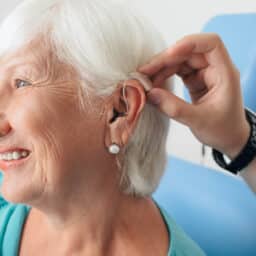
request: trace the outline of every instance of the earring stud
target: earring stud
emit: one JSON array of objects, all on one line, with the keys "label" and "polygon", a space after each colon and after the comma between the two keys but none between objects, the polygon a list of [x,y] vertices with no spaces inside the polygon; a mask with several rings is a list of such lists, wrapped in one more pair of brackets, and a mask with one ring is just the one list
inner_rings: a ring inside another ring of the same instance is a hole
[{"label": "earring stud", "polygon": [[118,154],[120,151],[120,146],[114,143],[110,145],[108,149],[109,153],[114,154]]}]

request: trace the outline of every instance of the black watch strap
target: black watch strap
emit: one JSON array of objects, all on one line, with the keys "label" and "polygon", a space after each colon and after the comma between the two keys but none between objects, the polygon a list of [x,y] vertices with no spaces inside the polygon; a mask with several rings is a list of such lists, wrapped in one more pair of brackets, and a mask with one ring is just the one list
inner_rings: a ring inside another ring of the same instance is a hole
[{"label": "black watch strap", "polygon": [[237,157],[228,164],[226,162],[224,158],[223,154],[215,149],[212,150],[213,157],[217,164],[221,167],[235,174],[236,174],[243,169],[247,167],[252,160],[256,157],[256,116],[253,112],[248,109],[245,109],[246,115],[246,117],[249,123],[251,128],[250,133],[250,135],[246,144],[242,150]]}]

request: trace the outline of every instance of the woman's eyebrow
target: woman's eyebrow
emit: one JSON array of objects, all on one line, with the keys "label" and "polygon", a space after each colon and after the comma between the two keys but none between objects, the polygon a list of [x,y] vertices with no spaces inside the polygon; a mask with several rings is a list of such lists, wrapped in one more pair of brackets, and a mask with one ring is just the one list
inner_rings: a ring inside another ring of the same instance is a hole
[{"label": "woman's eyebrow", "polygon": [[40,66],[40,63],[34,60],[17,60],[9,62],[5,67],[7,72],[8,71],[13,72],[18,71],[23,69],[25,70],[29,70],[33,71],[38,72],[40,71],[40,67],[43,68],[41,64]]}]

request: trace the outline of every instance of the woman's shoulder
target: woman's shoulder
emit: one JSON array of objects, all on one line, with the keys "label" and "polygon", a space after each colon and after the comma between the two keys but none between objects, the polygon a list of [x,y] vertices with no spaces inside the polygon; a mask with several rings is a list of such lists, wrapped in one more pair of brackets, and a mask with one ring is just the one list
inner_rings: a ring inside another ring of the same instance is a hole
[{"label": "woman's shoulder", "polygon": [[[20,233],[21,233],[24,222],[29,211],[29,207],[21,204],[13,204],[5,200],[0,193],[0,255],[4,256],[11,255],[16,255],[17,250],[18,248],[20,237]],[[0,185],[1,183],[1,176],[0,178]]]},{"label": "woman's shoulder", "polygon": [[158,205],[159,208],[162,215],[164,219],[170,234],[170,247],[169,251],[168,256],[206,256],[206,255],[200,247],[190,238],[180,226],[178,226],[168,213],[161,207]]}]

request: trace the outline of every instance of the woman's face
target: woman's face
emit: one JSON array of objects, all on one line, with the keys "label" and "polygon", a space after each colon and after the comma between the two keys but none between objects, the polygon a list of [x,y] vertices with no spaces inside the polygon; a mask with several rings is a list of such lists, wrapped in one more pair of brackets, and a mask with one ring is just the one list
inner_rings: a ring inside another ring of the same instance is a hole
[{"label": "woman's face", "polygon": [[[76,82],[74,73],[66,66],[57,62],[53,63],[53,58],[48,50],[35,43],[16,51],[13,55],[6,56],[0,59],[0,132],[5,134],[0,139],[0,151],[10,148],[29,150],[29,154],[22,164],[4,170],[4,177],[1,192],[4,198],[12,202],[19,202],[35,204],[61,193],[63,197],[70,195],[70,191],[76,192],[89,179],[92,183],[103,173],[97,173],[107,161],[108,157],[104,145],[103,133],[105,122],[99,113],[102,103],[91,95],[92,107],[89,103],[83,112],[79,107],[78,92],[78,82]],[[0,169],[4,168],[2,163]]]}]

